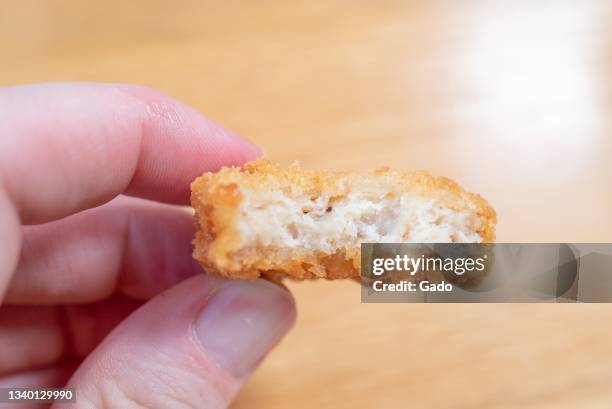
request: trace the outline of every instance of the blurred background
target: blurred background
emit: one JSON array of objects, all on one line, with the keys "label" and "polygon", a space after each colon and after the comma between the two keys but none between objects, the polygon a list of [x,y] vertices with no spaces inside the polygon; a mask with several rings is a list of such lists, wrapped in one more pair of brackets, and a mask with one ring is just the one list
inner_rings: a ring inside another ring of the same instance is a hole
[{"label": "blurred background", "polygon": [[[498,240],[506,242],[611,242],[612,233],[612,1],[599,0],[325,1],[130,1],[22,0],[0,2],[0,85],[50,81],[93,81],[137,83],[157,88],[191,104],[212,119],[263,146],[269,158],[285,164],[297,159],[310,168],[361,170],[387,165],[400,169],[424,169],[453,178],[469,190],[481,193],[499,212]],[[235,402],[235,408],[609,408],[612,403],[612,307],[604,305],[361,305],[358,285],[351,282],[289,283],[297,298],[299,313],[297,326],[259,370]]]}]

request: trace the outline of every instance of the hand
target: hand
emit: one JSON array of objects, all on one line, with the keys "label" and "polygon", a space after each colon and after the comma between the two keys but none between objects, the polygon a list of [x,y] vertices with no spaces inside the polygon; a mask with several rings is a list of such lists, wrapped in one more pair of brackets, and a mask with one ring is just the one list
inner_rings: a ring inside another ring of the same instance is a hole
[{"label": "hand", "polygon": [[190,181],[205,171],[254,159],[261,153],[256,147],[210,122],[195,111],[158,92],[137,86],[89,84],[51,84],[0,89],[0,324],[0,387],[75,387],[78,404],[56,405],[52,408],[225,408],[251,372],[292,325],[296,315],[293,299],[287,290],[265,281],[228,281],[204,275],[190,256],[194,225],[190,213],[177,205],[188,205]]}]

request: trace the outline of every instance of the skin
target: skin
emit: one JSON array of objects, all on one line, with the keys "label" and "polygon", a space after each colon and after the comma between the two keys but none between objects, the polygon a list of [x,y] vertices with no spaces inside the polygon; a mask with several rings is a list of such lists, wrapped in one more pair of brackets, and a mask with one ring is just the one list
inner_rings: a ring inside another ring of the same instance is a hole
[{"label": "skin", "polygon": [[77,84],[45,84],[0,89],[0,320],[0,387],[75,387],[78,403],[64,406],[72,408],[225,408],[258,364],[290,328],[295,320],[295,304],[287,290],[269,283],[229,281],[205,275],[191,257],[191,243],[195,228],[191,214],[181,206],[189,203],[189,183],[205,171],[213,171],[224,165],[238,165],[261,156],[258,148],[209,121],[194,110],[159,92],[139,86],[83,83]]}]

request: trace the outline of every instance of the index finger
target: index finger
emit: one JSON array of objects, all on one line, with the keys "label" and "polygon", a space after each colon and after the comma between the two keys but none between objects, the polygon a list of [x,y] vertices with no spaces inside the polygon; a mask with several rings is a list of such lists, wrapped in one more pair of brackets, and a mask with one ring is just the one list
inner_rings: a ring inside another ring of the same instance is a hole
[{"label": "index finger", "polygon": [[104,203],[123,192],[128,194],[169,203],[188,204],[190,182],[203,172],[216,169],[223,165],[237,165],[259,156],[260,152],[258,148],[215,124],[187,106],[159,92],[143,87],[127,85],[84,83],[68,83],[11,87],[0,90],[0,185],[4,186],[23,223],[44,223]]}]

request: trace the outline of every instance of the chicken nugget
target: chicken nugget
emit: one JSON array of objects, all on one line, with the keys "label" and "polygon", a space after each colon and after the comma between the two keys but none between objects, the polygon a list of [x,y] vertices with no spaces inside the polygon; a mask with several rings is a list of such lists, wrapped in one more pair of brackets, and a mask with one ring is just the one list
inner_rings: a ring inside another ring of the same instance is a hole
[{"label": "chicken nugget", "polygon": [[232,278],[254,279],[262,276],[278,281],[286,277],[297,279],[324,278],[328,279],[349,278],[359,279],[360,273],[360,243],[383,242],[397,243],[410,242],[434,243],[449,242],[477,243],[493,242],[495,238],[496,213],[480,195],[466,192],[454,182],[446,178],[432,176],[425,172],[403,172],[382,168],[366,173],[337,172],[304,170],[297,163],[284,168],[265,160],[257,160],[246,164],[242,168],[226,167],[215,173],[205,173],[193,182],[191,200],[198,226],[193,255],[206,271]]}]

